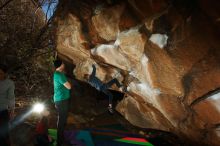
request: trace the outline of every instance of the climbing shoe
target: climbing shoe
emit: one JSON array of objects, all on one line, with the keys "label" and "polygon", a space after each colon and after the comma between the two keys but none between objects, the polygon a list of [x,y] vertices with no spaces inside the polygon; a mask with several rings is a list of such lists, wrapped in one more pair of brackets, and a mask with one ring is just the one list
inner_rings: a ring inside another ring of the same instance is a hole
[{"label": "climbing shoe", "polygon": [[122,92],[127,92],[127,87],[126,86],[122,86],[118,89]]},{"label": "climbing shoe", "polygon": [[114,114],[114,111],[112,107],[108,106],[108,111],[110,114]]},{"label": "climbing shoe", "polygon": [[127,92],[128,91],[126,86],[123,87],[123,92]]}]

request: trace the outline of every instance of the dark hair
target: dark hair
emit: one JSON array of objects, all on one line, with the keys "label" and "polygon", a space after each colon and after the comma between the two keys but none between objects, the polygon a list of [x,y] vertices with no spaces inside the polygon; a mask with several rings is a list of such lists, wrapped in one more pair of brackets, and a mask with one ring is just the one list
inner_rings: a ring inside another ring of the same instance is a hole
[{"label": "dark hair", "polygon": [[54,67],[57,68],[61,66],[62,65],[62,61],[57,59],[57,60],[54,61]]},{"label": "dark hair", "polygon": [[0,69],[5,73],[7,73],[8,69],[6,65],[0,64]]}]

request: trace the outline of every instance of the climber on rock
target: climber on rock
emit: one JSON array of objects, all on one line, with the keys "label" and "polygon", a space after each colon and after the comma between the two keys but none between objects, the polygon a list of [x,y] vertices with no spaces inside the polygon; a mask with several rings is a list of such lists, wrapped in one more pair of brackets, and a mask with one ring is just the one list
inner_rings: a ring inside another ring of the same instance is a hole
[{"label": "climber on rock", "polygon": [[119,90],[126,92],[126,87],[122,86],[116,78],[115,78],[110,81],[106,83],[103,83],[100,79],[96,77],[96,68],[94,64],[92,66],[93,70],[91,74],[92,75],[86,74],[85,73],[84,77],[88,82],[91,86],[95,87],[98,91],[100,91],[104,93],[108,96],[109,100],[108,110],[111,115],[112,113],[113,115],[114,111],[112,107],[112,104],[113,96],[109,90],[108,89],[115,84],[116,84],[117,87],[121,89]]}]

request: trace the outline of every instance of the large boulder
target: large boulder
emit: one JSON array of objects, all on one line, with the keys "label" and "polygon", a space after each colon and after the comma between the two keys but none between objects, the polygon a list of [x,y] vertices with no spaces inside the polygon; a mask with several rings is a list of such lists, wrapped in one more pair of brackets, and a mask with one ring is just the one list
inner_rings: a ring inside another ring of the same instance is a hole
[{"label": "large boulder", "polygon": [[[69,62],[76,66],[73,72],[78,79],[84,81],[84,74],[90,74],[92,70],[91,65],[95,64],[97,68],[97,76],[104,82],[116,78],[127,87],[128,91],[122,101],[118,103],[116,109],[120,113],[129,121],[135,125],[144,128],[154,128],[172,132],[195,143],[205,144],[217,146],[220,139],[218,131],[219,125],[219,110],[218,106],[219,100],[217,92],[220,86],[220,75],[219,64],[220,52],[218,49],[220,45],[218,40],[219,34],[217,31],[219,26],[208,18],[216,19],[215,11],[208,6],[209,2],[202,1],[167,1],[163,0],[151,1],[147,0],[139,1],[130,0],[124,1],[117,1],[111,0],[103,1],[95,0],[91,1],[85,0],[61,0],[58,7],[56,21],[57,50],[60,57],[64,59],[68,58]],[[216,93],[215,98],[211,95],[212,91]],[[112,87],[113,90],[119,90],[115,87]],[[77,6],[81,6],[80,10]]]}]

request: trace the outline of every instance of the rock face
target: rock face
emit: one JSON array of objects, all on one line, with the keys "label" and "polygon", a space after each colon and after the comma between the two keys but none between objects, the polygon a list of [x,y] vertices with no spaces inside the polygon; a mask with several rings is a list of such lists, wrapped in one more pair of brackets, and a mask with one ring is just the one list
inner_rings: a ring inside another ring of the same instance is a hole
[{"label": "rock face", "polygon": [[[220,70],[219,63],[220,53],[219,32],[219,22],[216,14],[219,9],[212,9],[208,6],[213,2],[184,0],[180,1],[159,0],[153,1],[147,0],[137,1],[133,0],[121,1],[108,0],[104,1],[98,0],[61,0],[58,6],[55,22],[57,26],[57,50],[61,58],[68,58],[69,62],[77,66],[73,72],[78,79],[84,81],[83,74],[91,74],[91,64],[97,64],[97,75],[104,83],[111,79],[116,78],[126,86],[129,92],[125,93],[125,98],[118,104],[116,109],[129,121],[134,125],[145,128],[154,128],[174,132],[180,136],[188,139],[195,143],[211,145],[218,145],[220,141],[219,125],[220,117],[219,110],[220,96],[218,91],[220,86]],[[218,5],[218,1],[212,1]],[[113,87],[114,91],[119,89]]]}]

